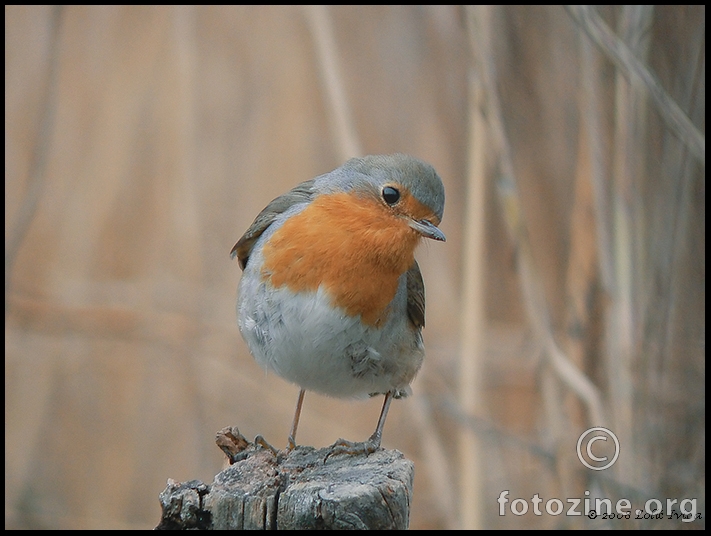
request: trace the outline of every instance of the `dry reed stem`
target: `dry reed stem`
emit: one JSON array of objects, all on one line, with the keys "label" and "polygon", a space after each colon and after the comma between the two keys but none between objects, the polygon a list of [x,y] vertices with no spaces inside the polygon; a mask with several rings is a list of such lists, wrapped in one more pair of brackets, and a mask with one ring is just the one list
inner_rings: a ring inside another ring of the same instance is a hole
[{"label": "dry reed stem", "polygon": [[602,89],[600,59],[589,40],[580,36],[582,92],[580,101],[581,117],[581,128],[584,129],[589,154],[588,158],[590,170],[589,174],[593,191],[593,202],[598,263],[602,287],[605,292],[610,292],[613,287],[613,272],[611,214],[609,199],[609,185],[606,179],[608,172],[608,160],[603,141],[605,134],[601,119],[605,115],[602,100]]},{"label": "dry reed stem", "polygon": [[626,76],[634,83],[640,83],[647,89],[661,116],[670,128],[700,161],[705,166],[705,136],[701,133],[675,101],[664,89],[656,78],[625,44],[622,40],[617,37],[591,6],[569,5],[565,8],[575,21],[598,46],[602,49],[621,71]]},{"label": "dry reed stem", "polygon": [[45,186],[47,162],[51,147],[53,130],[55,126],[58,92],[58,69],[61,51],[60,42],[61,27],[65,11],[62,6],[52,6],[51,34],[48,39],[48,63],[44,86],[43,107],[37,131],[37,137],[30,160],[26,191],[21,203],[16,219],[6,238],[5,255],[5,310],[7,315],[8,307],[8,299],[13,268],[16,257],[34,217]]},{"label": "dry reed stem", "polygon": [[[613,425],[621,442],[627,446],[628,456],[634,456],[633,463],[624,463],[615,468],[623,482],[632,484],[638,481],[634,474],[644,470],[641,461],[647,458],[641,451],[634,430],[633,370],[637,345],[635,295],[636,281],[643,268],[636,254],[643,240],[638,234],[641,227],[638,186],[642,169],[640,155],[644,154],[644,128],[646,113],[646,100],[641,85],[631,83],[623,71],[618,67],[615,80],[614,137],[612,161],[612,176],[613,246],[612,257],[614,261],[612,302],[608,308],[605,335],[610,407]],[[653,6],[623,6],[618,25],[623,42],[633,56],[642,62],[646,57],[649,44],[649,31],[653,16]]]},{"label": "dry reed stem", "polygon": [[[569,234],[570,250],[566,272],[565,291],[566,295],[565,322],[566,329],[565,350],[574,365],[584,371],[589,371],[587,358],[594,348],[599,322],[597,316],[600,300],[597,242],[595,230],[595,204],[591,176],[590,145],[585,122],[581,120],[580,125],[574,191]],[[574,435],[587,427],[585,409],[579,398],[570,392],[560,394],[561,389],[556,390],[566,415],[554,436],[561,438],[557,451],[557,473],[560,477],[561,493],[567,497],[582,496],[585,487],[585,475],[580,470],[580,464],[570,446],[576,440]],[[577,528],[582,528],[580,523],[571,523]],[[553,414],[549,408],[547,415]]]},{"label": "dry reed stem", "polygon": [[[460,322],[460,349],[458,373],[458,397],[462,410],[468,415],[480,415],[482,411],[481,379],[483,375],[483,353],[485,346],[485,300],[484,285],[485,263],[485,210],[486,200],[485,189],[487,161],[486,121],[482,114],[483,95],[484,91],[481,82],[471,68],[468,79],[469,137],[467,160],[468,171],[463,244],[462,292]],[[481,469],[484,451],[479,437],[469,427],[461,427],[459,431],[459,521],[461,529],[479,529],[483,527],[483,515],[481,511],[483,482]]]},{"label": "dry reed stem", "polygon": [[334,140],[337,144],[339,156],[339,161],[345,161],[350,158],[363,155],[362,148],[349,104],[342,73],[337,55],[337,45],[334,37],[332,21],[328,11],[328,6],[322,5],[310,5],[304,7],[306,16],[313,39],[314,49],[323,88],[327,102],[327,113],[333,129]]},{"label": "dry reed stem", "polygon": [[[601,395],[597,388],[582,371],[575,367],[555,342],[545,299],[540,289],[540,280],[535,271],[520,200],[516,187],[510,148],[504,131],[502,114],[494,80],[495,72],[489,55],[479,52],[478,36],[482,35],[482,24],[476,22],[476,15],[473,8],[466,8],[470,24],[470,47],[477,63],[485,90],[485,106],[492,148],[495,155],[500,178],[497,182],[497,189],[507,227],[518,250],[518,270],[526,312],[537,339],[542,345],[547,357],[558,377],[583,400],[589,412],[589,421],[595,425],[605,422]],[[483,47],[481,51],[486,51],[489,47]]]}]

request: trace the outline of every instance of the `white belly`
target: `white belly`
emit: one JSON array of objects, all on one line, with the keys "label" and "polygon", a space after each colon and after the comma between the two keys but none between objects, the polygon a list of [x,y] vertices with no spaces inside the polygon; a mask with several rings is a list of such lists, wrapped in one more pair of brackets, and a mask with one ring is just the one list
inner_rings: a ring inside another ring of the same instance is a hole
[{"label": "white belly", "polygon": [[336,397],[359,397],[396,390],[401,397],[409,392],[408,386],[423,363],[424,351],[420,335],[409,326],[406,311],[405,276],[401,278],[402,291],[391,304],[388,319],[381,328],[363,325],[359,318],[349,317],[342,310],[331,306],[329,297],[321,288],[316,292],[295,294],[285,287],[275,289],[257,279],[243,276],[240,286],[237,308],[240,330],[258,364],[305,389]]}]

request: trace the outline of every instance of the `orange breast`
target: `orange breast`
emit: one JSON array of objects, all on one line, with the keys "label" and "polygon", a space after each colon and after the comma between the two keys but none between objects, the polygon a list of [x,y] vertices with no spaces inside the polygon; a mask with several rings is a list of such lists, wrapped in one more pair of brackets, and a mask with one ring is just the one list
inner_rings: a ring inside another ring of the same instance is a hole
[{"label": "orange breast", "polygon": [[410,227],[406,220],[396,215],[376,199],[351,193],[338,193],[319,196],[303,211],[287,220],[274,234],[263,248],[264,261],[261,276],[275,287],[287,286],[291,291],[316,291],[321,284],[332,298],[334,304],[342,308],[350,315],[359,315],[365,324],[379,326],[387,317],[387,307],[394,297],[398,286],[398,279],[414,262],[414,250],[421,236]]}]

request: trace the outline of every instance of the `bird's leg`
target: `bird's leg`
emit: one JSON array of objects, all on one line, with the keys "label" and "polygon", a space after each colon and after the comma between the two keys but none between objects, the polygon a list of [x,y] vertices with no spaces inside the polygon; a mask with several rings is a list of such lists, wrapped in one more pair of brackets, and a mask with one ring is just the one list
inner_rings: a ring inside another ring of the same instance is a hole
[{"label": "bird's leg", "polygon": [[371,436],[367,442],[375,445],[375,450],[380,447],[384,425],[389,409],[392,399],[393,395],[393,391],[389,391],[389,392],[385,394],[384,401],[383,405],[375,432]]},{"label": "bird's leg", "polygon": [[344,453],[353,454],[369,454],[375,452],[380,448],[384,424],[387,416],[394,392],[390,391],[385,394],[383,406],[380,415],[377,426],[375,431],[367,441],[363,442],[354,442],[343,439],[337,440],[331,447],[326,459],[332,455]]},{"label": "bird's leg", "polygon": [[301,389],[298,396],[297,403],[293,420],[290,434],[288,438],[288,444],[286,448],[287,453],[293,450],[296,446],[295,439],[300,417],[301,410],[305,393],[305,389]]}]

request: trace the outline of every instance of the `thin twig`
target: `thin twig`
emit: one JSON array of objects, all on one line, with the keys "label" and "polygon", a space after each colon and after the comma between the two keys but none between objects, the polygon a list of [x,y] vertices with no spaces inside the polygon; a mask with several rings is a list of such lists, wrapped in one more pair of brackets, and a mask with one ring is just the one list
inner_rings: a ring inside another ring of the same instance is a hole
[{"label": "thin twig", "polygon": [[670,128],[700,161],[705,165],[705,136],[701,133],[675,101],[664,89],[656,78],[625,44],[622,40],[618,38],[591,6],[575,5],[569,5],[565,8],[575,21],[598,46],[605,52],[616,65],[633,83],[637,82],[646,87],[661,116]]}]

